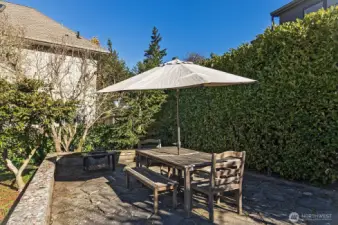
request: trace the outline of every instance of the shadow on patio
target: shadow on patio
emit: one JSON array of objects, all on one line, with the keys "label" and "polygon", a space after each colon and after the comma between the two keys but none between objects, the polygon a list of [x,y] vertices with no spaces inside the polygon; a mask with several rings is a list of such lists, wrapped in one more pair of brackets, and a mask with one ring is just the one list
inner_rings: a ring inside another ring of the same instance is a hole
[{"label": "shadow on patio", "polygon": [[[114,172],[105,170],[87,172],[83,171],[81,158],[73,158],[58,161],[53,198],[51,224],[150,224],[209,224],[206,200],[204,196],[194,193],[193,214],[192,218],[185,218],[183,207],[183,192],[179,192],[177,209],[172,210],[172,194],[162,193],[159,198],[159,215],[152,214],[153,206],[153,200],[152,191],[143,187],[132,179],[132,188],[128,191],[123,170],[125,164],[119,164]],[[215,223],[220,224],[290,224],[288,219],[290,212],[307,213],[322,212],[335,214],[337,211],[335,199],[326,196],[288,185],[278,183],[268,180],[259,179],[247,174],[244,179],[243,208],[243,215],[239,216],[236,212],[235,204],[232,198],[232,193],[226,193],[220,206],[215,206]],[[305,224],[302,220],[297,224]],[[322,221],[326,224],[331,221]],[[316,211],[313,209],[322,209]]]}]

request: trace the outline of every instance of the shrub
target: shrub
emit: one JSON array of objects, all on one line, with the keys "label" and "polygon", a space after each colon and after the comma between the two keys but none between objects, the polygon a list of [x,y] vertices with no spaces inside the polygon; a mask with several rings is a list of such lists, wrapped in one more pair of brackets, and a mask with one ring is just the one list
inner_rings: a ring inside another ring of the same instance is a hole
[{"label": "shrub", "polygon": [[[338,174],[338,93],[337,89],[338,81],[338,12],[337,8],[331,8],[307,15],[304,19],[274,27],[273,31],[269,28],[250,44],[245,44],[220,56],[213,56],[204,63],[207,66],[258,80],[259,83],[251,85],[211,88],[195,88],[182,90],[180,100],[180,114],[183,146],[199,150],[219,152],[230,150],[247,151],[247,166],[254,169],[271,173],[276,173],[283,177],[293,180],[305,180],[315,183],[330,183],[337,180]],[[176,143],[175,98],[172,92],[158,117],[158,122],[154,128],[165,144]]]},{"label": "shrub", "polygon": [[[139,139],[132,131],[131,126],[128,122],[124,122],[126,123],[115,125],[117,124],[98,124],[91,128],[91,130],[88,135],[85,142],[84,147],[84,151],[89,152],[87,151],[92,151],[96,149],[111,150],[119,150],[130,149],[134,147],[137,143]],[[76,147],[80,137],[79,134],[75,139],[71,149],[72,151]]]}]

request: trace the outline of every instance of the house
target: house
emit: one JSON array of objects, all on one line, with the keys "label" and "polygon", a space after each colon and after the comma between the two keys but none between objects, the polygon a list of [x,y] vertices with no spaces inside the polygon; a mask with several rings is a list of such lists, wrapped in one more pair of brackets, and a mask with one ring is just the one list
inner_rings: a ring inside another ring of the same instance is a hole
[{"label": "house", "polygon": [[279,17],[279,22],[280,24],[291,21],[295,21],[297,19],[303,19],[306,14],[317,11],[322,8],[326,9],[334,5],[338,4],[338,0],[292,0],[291,2],[285,5],[270,13],[273,23],[274,23],[274,18]]},{"label": "house", "polygon": [[[81,36],[79,32],[72,31],[66,27],[33,8],[21,5],[0,1],[0,29],[5,29],[4,26],[10,26],[21,31],[20,38],[26,44],[20,47],[20,73],[30,77],[42,80],[49,84],[54,84],[50,89],[50,94],[56,98],[83,100],[81,111],[92,110],[87,105],[94,105],[94,97],[96,90],[96,80],[97,60],[99,55],[106,54],[108,51],[102,48],[97,44]],[[4,60],[0,60],[0,77],[4,77],[7,79],[15,74],[15,69],[11,67],[11,63],[4,64]],[[86,99],[77,99],[81,97]]]}]

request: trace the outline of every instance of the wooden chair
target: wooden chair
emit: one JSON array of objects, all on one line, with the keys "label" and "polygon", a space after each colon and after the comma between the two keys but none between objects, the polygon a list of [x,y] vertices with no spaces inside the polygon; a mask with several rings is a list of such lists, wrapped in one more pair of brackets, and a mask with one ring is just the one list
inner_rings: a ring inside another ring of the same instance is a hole
[{"label": "wooden chair", "polygon": [[147,139],[143,140],[140,140],[138,143],[138,149],[147,148],[161,148],[161,140],[159,139]]},{"label": "wooden chair", "polygon": [[191,185],[192,189],[192,194],[194,190],[208,195],[209,214],[209,218],[213,223],[214,219],[214,207],[213,202],[215,194],[216,196],[217,205],[220,201],[220,197],[223,193],[227,191],[231,191],[235,190],[236,192],[237,210],[239,214],[242,214],[242,184],[244,171],[245,157],[245,152],[239,152],[229,151],[218,154],[212,154],[212,162],[211,167],[206,167],[208,168],[203,170],[208,173],[209,178],[204,180],[196,181],[192,181]]}]

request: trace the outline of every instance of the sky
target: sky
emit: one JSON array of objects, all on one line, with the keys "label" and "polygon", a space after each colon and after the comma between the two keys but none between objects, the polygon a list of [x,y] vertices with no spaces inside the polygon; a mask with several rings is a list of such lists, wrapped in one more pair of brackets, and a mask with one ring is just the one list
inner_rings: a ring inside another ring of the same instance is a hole
[{"label": "sky", "polygon": [[32,7],[36,9],[74,31],[80,31],[81,36],[88,38],[98,37],[102,46],[106,46],[108,37],[122,59],[126,61],[127,65],[131,68],[139,61],[144,59],[144,50],[148,48],[152,27],[157,26],[162,37],[161,48],[167,48],[167,55],[164,62],[176,57],[183,59],[191,52],[198,53],[209,58],[210,53],[221,54],[244,43],[249,42],[271,25],[270,13],[291,0],[247,0],[243,1],[231,0],[172,0],[168,1],[160,0],[99,0],[91,1],[81,0],[8,0],[11,2]]}]

